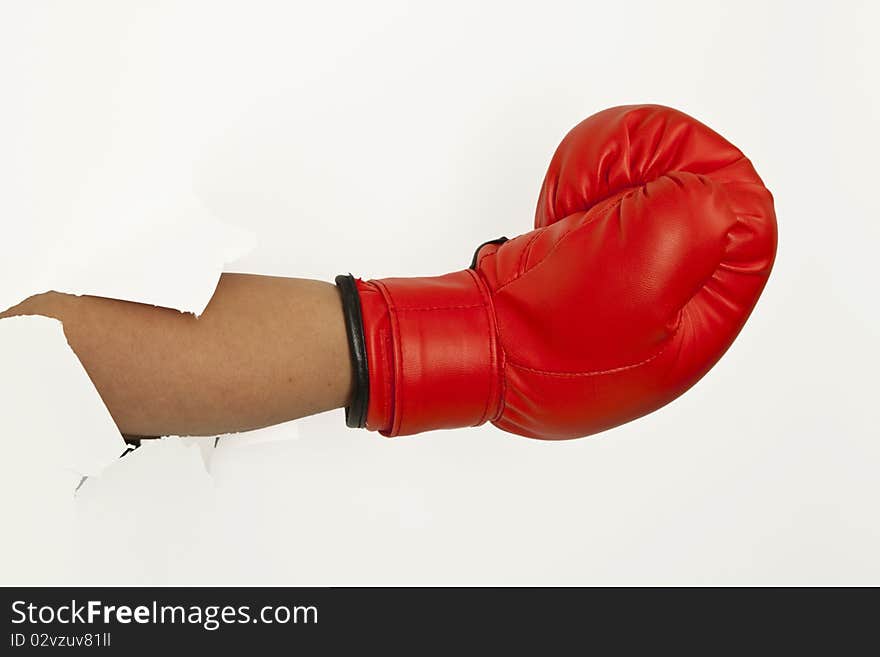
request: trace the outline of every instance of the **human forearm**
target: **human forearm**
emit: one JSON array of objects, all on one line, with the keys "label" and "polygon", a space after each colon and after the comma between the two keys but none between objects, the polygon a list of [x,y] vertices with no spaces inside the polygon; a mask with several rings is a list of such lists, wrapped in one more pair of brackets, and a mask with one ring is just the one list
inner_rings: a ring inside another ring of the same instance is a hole
[{"label": "human forearm", "polygon": [[0,315],[43,315],[62,320],[66,337],[88,373],[122,433],[132,435],[206,435],[245,430],[274,424],[346,405],[352,386],[347,342],[337,289],[331,284],[310,280],[224,273],[204,314],[198,318],[175,310],[103,298],[49,293],[32,297]]}]

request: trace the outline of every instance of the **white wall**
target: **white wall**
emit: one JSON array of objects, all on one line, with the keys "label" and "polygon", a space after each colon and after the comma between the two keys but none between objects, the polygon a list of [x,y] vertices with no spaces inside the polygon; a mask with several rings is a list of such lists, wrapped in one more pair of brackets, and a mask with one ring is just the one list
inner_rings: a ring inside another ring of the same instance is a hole
[{"label": "white wall", "polygon": [[[391,440],[345,428],[341,411],[218,442],[166,440],[128,455],[82,485],[74,499],[35,454],[61,441],[93,442],[94,424],[63,390],[29,397],[32,408],[57,417],[56,426],[8,424],[0,442],[3,482],[0,583],[521,584],[675,584],[880,583],[880,441],[876,427],[878,332],[876,249],[880,232],[876,153],[880,150],[879,49],[873,35],[880,13],[873,2],[626,2],[457,3],[6,2],[0,10],[0,166],[0,241],[7,256],[0,291],[14,300],[41,289],[32,262],[63,277],[46,242],[91,220],[93,233],[126,224],[148,198],[178,188],[192,192],[208,215],[255,234],[258,245],[240,260],[226,244],[210,262],[191,267],[192,277],[234,271],[323,278],[350,271],[365,276],[433,274],[463,268],[482,240],[528,231],[543,172],[558,141],[580,119],[610,105],[652,101],[678,107],[713,126],[747,153],[775,196],[780,235],[777,265],[754,315],[733,348],[699,385],[663,410],[597,437],[564,443],[533,442],[486,427]],[[163,242],[179,264],[186,258],[168,233],[125,245],[131,258],[153,263],[148,280],[167,286],[182,269],[154,265]],[[95,257],[80,268],[107,279],[120,263]],[[8,390],[24,375],[8,361],[0,372]],[[106,202],[102,189],[134,189]],[[7,353],[33,347],[24,334]],[[204,302],[205,290],[195,286],[192,304]],[[10,418],[23,407],[10,402],[3,411]]]}]

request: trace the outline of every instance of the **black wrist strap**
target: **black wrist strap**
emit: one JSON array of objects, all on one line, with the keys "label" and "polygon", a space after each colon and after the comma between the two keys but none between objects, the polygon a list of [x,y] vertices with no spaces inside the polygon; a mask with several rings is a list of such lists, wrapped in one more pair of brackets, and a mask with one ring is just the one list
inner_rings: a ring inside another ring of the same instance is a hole
[{"label": "black wrist strap", "polygon": [[350,404],[345,409],[345,417],[347,426],[351,428],[364,428],[366,424],[369,395],[369,373],[360,298],[356,286],[354,277],[350,274],[336,276],[335,282],[340,292],[347,335],[354,382],[354,388]]},{"label": "black wrist strap", "polygon": [[478,263],[478,256],[481,249],[485,246],[492,244],[503,244],[509,240],[507,237],[503,236],[496,239],[490,240],[483,243],[478,246],[475,251],[469,269],[475,269]]}]

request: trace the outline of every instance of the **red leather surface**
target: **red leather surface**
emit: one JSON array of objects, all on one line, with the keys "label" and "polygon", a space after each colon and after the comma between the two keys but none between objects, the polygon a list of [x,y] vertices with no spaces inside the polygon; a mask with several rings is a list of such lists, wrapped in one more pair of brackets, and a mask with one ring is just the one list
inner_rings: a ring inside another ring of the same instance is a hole
[{"label": "red leather surface", "polygon": [[496,327],[487,289],[475,271],[467,270],[437,277],[387,279],[356,283],[362,303],[370,378],[370,402],[367,415],[367,428],[388,435],[411,434],[433,429],[478,425],[496,416],[500,403],[500,369]]},{"label": "red leather surface", "polygon": [[[360,285],[371,381],[368,427],[393,435],[493,421],[501,429],[527,436],[548,439],[576,438],[608,429],[653,411],[681,394],[702,377],[729,347],[753,309],[770,273],[776,251],[776,222],[771,195],[746,157],[717,133],[679,111],[659,106],[629,106],[608,109],[583,121],[564,138],[553,158],[540,193],[533,231],[501,245],[486,245],[479,253],[476,270],[429,279],[388,279]],[[399,301],[409,308],[437,309],[400,313]]]}]

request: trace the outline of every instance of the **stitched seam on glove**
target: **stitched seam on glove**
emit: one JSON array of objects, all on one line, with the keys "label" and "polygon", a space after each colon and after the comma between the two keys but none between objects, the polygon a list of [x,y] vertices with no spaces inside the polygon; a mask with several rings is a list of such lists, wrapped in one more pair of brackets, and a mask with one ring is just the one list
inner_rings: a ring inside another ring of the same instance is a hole
[{"label": "stitched seam on glove", "polygon": [[395,311],[399,312],[408,311],[423,311],[446,310],[469,309],[484,307],[487,304],[473,304],[469,305],[444,306],[434,307],[395,307]]},{"label": "stitched seam on glove", "polygon": [[499,348],[501,355],[501,383],[499,407],[499,411],[492,419],[493,423],[497,421],[502,417],[504,412],[506,409],[506,397],[508,386],[506,370],[509,360],[499,332]]},{"label": "stitched seam on glove", "polygon": [[639,362],[610,369],[584,372],[560,372],[535,369],[518,363],[510,362],[510,365],[518,369],[545,376],[568,377],[581,377],[596,376],[615,373],[634,369],[649,363],[656,359],[666,351],[672,343],[676,333],[672,333],[667,340],[667,344],[651,356]]},{"label": "stitched seam on glove", "polygon": [[[528,254],[529,254],[534,243],[543,232],[543,230],[538,230],[527,243],[523,249],[518,266],[517,266],[515,271],[523,271],[526,263]],[[520,275],[514,275],[517,277]],[[511,280],[516,280],[515,278]]]},{"label": "stitched seam on glove", "polygon": [[389,318],[390,331],[388,336],[390,348],[388,353],[393,360],[389,367],[391,374],[388,378],[392,387],[391,394],[387,397],[391,404],[390,417],[391,426],[387,433],[392,437],[398,435],[402,419],[401,415],[402,401],[402,386],[398,384],[402,376],[402,357],[399,346],[399,341],[395,336],[401,335],[395,306],[388,289],[381,281],[373,281],[385,301]]},{"label": "stitched seam on glove", "polygon": [[493,291],[480,273],[483,261],[488,257],[497,254],[498,248],[481,256],[477,264],[473,269],[473,274],[485,288],[489,306],[495,328],[496,342],[496,350],[498,361],[499,380],[498,401],[498,410],[494,416],[487,419],[492,422],[498,421],[502,416],[506,408],[506,395],[508,387],[506,373],[508,358],[501,334],[501,330],[497,322],[497,314],[494,303]]},{"label": "stitched seam on glove", "polygon": [[511,361],[506,361],[512,366],[518,369],[528,371],[537,374],[549,376],[570,377],[577,377],[596,376],[634,369],[655,360],[671,346],[681,327],[685,307],[691,302],[695,295],[693,295],[678,311],[676,324],[674,328],[666,339],[665,344],[661,347],[653,354],[638,362],[602,370],[568,372],[564,371],[554,371],[537,369],[529,366]]},{"label": "stitched seam on glove", "polygon": [[[490,342],[490,367],[494,374],[498,369],[498,350],[500,346],[500,337],[496,326],[494,305],[487,285],[478,272],[474,270],[466,270],[474,281],[484,301],[479,307],[484,308]],[[501,391],[498,378],[502,373],[498,372],[493,378],[489,392],[486,396],[484,408],[479,420],[474,426],[479,426],[486,422],[492,405],[496,404],[503,407],[503,399],[500,395]]]},{"label": "stitched seam on glove", "polygon": [[[537,262],[531,266],[515,275],[513,278],[507,281],[494,290],[496,294],[506,287],[517,281],[546,261],[557,249],[560,245],[567,237],[580,230],[591,226],[596,222],[607,217],[610,213],[620,206],[623,201],[638,192],[642,188],[640,187],[626,193],[613,203],[603,212],[583,223],[577,224],[561,235],[556,241],[549,251]],[[532,243],[537,237],[537,235],[528,244],[526,248],[530,247]],[[541,229],[536,233],[539,234],[546,229]],[[582,214],[580,212],[572,214]]]}]

